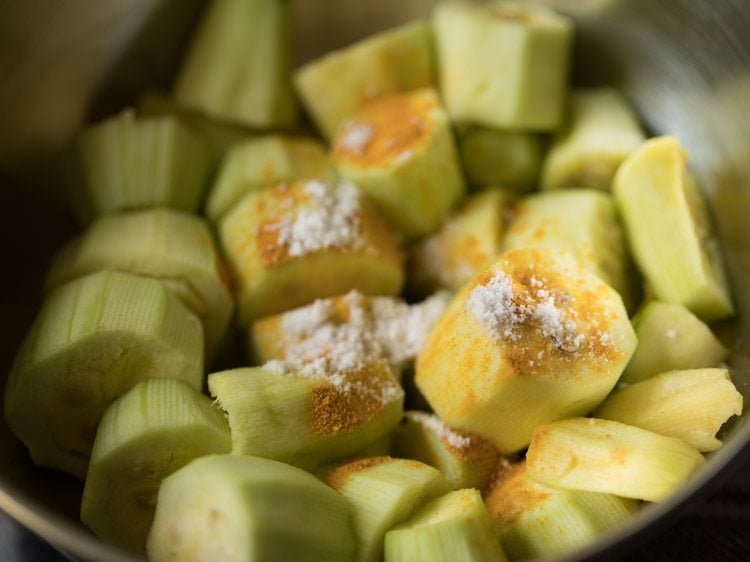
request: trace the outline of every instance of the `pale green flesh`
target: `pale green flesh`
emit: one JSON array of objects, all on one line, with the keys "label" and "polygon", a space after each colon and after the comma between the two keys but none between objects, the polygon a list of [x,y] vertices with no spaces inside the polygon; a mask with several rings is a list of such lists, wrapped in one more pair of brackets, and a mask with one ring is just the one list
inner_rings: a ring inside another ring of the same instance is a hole
[{"label": "pale green flesh", "polygon": [[335,489],[348,499],[352,507],[352,523],[357,545],[354,560],[358,562],[375,562],[382,558],[384,536],[389,529],[407,518],[425,502],[447,492],[450,488],[438,470],[422,463],[398,459],[386,459],[373,466],[347,474],[343,483]]},{"label": "pale green flesh", "polygon": [[449,493],[425,505],[412,517],[386,534],[385,545],[385,562],[505,562],[506,558],[499,544],[493,535],[488,514],[478,490],[464,489]]},{"label": "pale green flesh", "polygon": [[346,500],[308,473],[279,462],[253,457],[230,455],[212,455],[195,460],[165,479],[160,490],[154,521],[148,540],[148,558],[154,562],[186,560],[257,561],[285,562],[291,560],[317,562],[321,560],[350,561],[353,555],[354,543]]}]

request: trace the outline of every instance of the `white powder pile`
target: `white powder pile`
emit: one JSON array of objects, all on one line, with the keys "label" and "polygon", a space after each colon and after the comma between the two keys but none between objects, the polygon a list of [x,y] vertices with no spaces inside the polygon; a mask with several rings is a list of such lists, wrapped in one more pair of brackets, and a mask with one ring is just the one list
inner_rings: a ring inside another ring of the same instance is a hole
[{"label": "white powder pile", "polygon": [[[430,329],[447,305],[449,298],[448,293],[439,293],[417,305],[410,306],[396,299],[381,297],[373,297],[369,311],[362,295],[355,290],[346,295],[348,314],[347,322],[339,323],[335,321],[335,310],[331,299],[320,299],[309,305],[284,314],[281,321],[285,339],[285,356],[283,360],[273,360],[263,366],[276,372],[296,372],[303,376],[328,378],[337,388],[346,391],[346,373],[359,371],[369,365],[385,360],[395,368],[400,368],[404,362],[414,358],[424,344]],[[389,393],[393,391],[386,388],[384,392]]]},{"label": "white powder pile", "polygon": [[352,185],[344,181],[333,189],[316,179],[305,183],[304,188],[310,199],[308,204],[300,210],[293,221],[289,216],[265,228],[269,230],[278,230],[278,243],[287,246],[289,255],[295,257],[304,256],[322,250],[332,248],[342,248],[357,249],[362,247],[364,243],[360,229],[359,219],[361,210],[359,191]]},{"label": "white powder pile", "polygon": [[373,299],[372,308],[374,323],[374,337],[382,346],[385,358],[393,365],[401,366],[406,362],[415,358],[424,345],[432,328],[447,306],[451,298],[451,294],[445,290],[433,295],[421,303],[411,306],[399,300],[385,297],[380,297]]},{"label": "white powder pile", "polygon": [[339,139],[339,145],[349,152],[358,155],[362,155],[369,146],[374,136],[374,130],[372,126],[368,124],[355,121],[350,121],[343,125],[341,136]]},{"label": "white powder pile", "polygon": [[[502,271],[497,271],[486,285],[480,285],[473,289],[467,301],[467,308],[477,319],[485,325],[493,338],[518,341],[521,337],[517,330],[520,325],[533,322],[545,337],[549,339],[556,348],[572,353],[580,349],[585,339],[584,335],[578,332],[578,326],[570,316],[575,316],[575,309],[563,309],[546,287],[546,282],[532,275],[529,285],[535,290],[520,294],[514,292],[511,279]],[[600,343],[605,346],[610,340],[603,333],[600,337]]]},{"label": "white powder pile", "polygon": [[437,416],[417,411],[405,412],[405,416],[408,420],[421,425],[434,432],[439,438],[447,443],[454,448],[460,449],[469,447],[472,442],[470,437],[460,434],[452,430]]}]

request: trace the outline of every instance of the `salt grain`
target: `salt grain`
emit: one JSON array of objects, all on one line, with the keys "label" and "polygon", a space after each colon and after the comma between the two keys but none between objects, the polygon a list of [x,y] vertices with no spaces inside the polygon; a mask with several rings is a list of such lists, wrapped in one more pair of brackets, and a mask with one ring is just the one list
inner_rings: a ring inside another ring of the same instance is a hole
[{"label": "salt grain", "polygon": [[374,136],[374,131],[372,126],[367,124],[354,121],[350,121],[345,124],[339,141],[341,146],[350,152],[361,156],[369,146]]},{"label": "salt grain", "polygon": [[448,443],[451,447],[459,449],[468,448],[472,443],[471,438],[460,434],[452,430],[440,419],[437,416],[417,411],[405,412],[405,417],[411,421],[419,424],[434,432],[439,438]]},{"label": "salt grain", "polygon": [[676,330],[672,329],[668,329],[666,332],[666,337],[670,339],[674,339],[677,337],[677,333]]},{"label": "salt grain", "polygon": [[358,249],[364,245],[359,222],[361,210],[359,193],[353,185],[343,182],[333,189],[316,180],[306,182],[304,188],[310,200],[308,205],[301,209],[295,218],[285,216],[282,220],[265,226],[266,230],[278,230],[278,243],[286,246],[289,255],[295,257],[304,256],[322,250],[332,248],[341,248]]},{"label": "salt grain", "polygon": [[514,342],[520,339],[519,326],[534,321],[542,333],[556,348],[572,353],[580,349],[585,339],[584,335],[579,333],[577,323],[569,317],[575,316],[574,310],[564,310],[560,305],[569,306],[572,302],[572,296],[562,293],[559,300],[553,297],[543,281],[536,277],[531,276],[530,285],[537,290],[527,293],[516,293],[510,278],[503,271],[497,271],[487,284],[475,287],[470,294],[466,303],[467,308],[488,330],[493,339],[507,339]]}]

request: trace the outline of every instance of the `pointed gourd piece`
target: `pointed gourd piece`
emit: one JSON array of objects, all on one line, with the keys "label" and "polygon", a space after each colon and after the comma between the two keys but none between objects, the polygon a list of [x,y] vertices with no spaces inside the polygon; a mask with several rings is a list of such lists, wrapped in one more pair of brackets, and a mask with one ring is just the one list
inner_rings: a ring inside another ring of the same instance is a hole
[{"label": "pointed gourd piece", "polygon": [[500,129],[550,131],[559,127],[563,116],[568,86],[568,69],[573,37],[573,23],[568,18],[543,7],[527,3],[494,0],[484,3],[465,1],[439,3],[433,11],[433,24],[439,65],[442,96],[453,121],[472,123]]},{"label": "pointed gourd piece", "polygon": [[283,183],[304,179],[319,179],[327,183],[335,179],[335,170],[322,144],[315,139],[299,136],[277,135],[267,135],[248,140],[233,147],[227,154],[219,170],[215,181],[209,192],[206,204],[206,216],[214,225],[248,193]]},{"label": "pointed gourd piece", "polygon": [[634,383],[664,372],[673,370],[706,368],[718,366],[727,356],[729,352],[716,337],[707,325],[682,305],[652,301],[639,311],[633,319],[633,324],[638,340],[638,345],[621,378],[622,382]]},{"label": "pointed gourd piece", "polygon": [[229,325],[233,309],[233,302],[228,275],[209,227],[203,219],[167,208],[153,208],[140,211],[107,215],[95,220],[80,237],[63,248],[53,260],[48,270],[45,283],[48,290],[81,276],[101,270],[115,270],[155,278],[166,283],[194,314],[203,321],[207,361],[210,362]]},{"label": "pointed gourd piece", "polygon": [[546,248],[571,252],[583,266],[606,282],[618,292],[629,310],[635,307],[638,294],[636,276],[632,273],[633,265],[613,199],[609,194],[590,189],[568,189],[563,191],[545,192],[519,199],[512,209],[512,219],[503,239],[502,245],[504,250],[523,248]]},{"label": "pointed gourd piece", "polygon": [[682,304],[703,320],[713,320],[732,316],[734,309],[728,289],[717,241],[712,230],[704,201],[693,179],[687,171],[687,156],[676,137],[664,136],[648,140],[625,160],[618,170],[613,183],[613,193],[621,214],[635,262],[653,291],[656,298],[664,302]]},{"label": "pointed gourd piece", "polygon": [[371,457],[352,461],[331,469],[324,475],[324,481],[349,500],[352,507],[352,524],[356,541],[354,560],[358,562],[376,562],[382,559],[384,536],[391,528],[408,518],[426,502],[449,491],[448,485],[438,470],[420,462],[386,457]]},{"label": "pointed gourd piece", "polygon": [[418,460],[435,467],[439,470],[453,489],[470,488],[484,489],[493,474],[499,458],[498,452],[490,442],[477,435],[462,431],[452,430],[436,416],[416,411],[407,411],[402,422],[393,432],[393,451],[396,456]]},{"label": "pointed gourd piece", "polygon": [[525,448],[538,425],[567,417],[585,414],[598,405],[614,387],[636,345],[635,336],[620,296],[599,278],[583,268],[570,255],[545,249],[526,249],[506,252],[499,260],[468,283],[457,295],[435,325],[416,362],[416,384],[434,410],[450,427],[476,433],[489,440],[505,455]]},{"label": "pointed gourd piece", "polygon": [[552,144],[544,159],[541,180],[541,189],[578,188],[582,187],[610,191],[612,180],[620,164],[647,139],[632,110],[623,96],[613,88],[592,89],[572,91],[570,99],[570,113],[567,125],[553,140]]},{"label": "pointed gourd piece", "polygon": [[318,128],[325,137],[331,139],[342,124],[355,115],[367,102],[380,96],[434,85],[435,77],[431,28],[427,22],[417,21],[379,33],[305,64],[295,73],[294,80],[299,96]]},{"label": "pointed gourd piece", "polygon": [[199,390],[203,380],[203,333],[200,320],[192,314],[163,282],[123,273],[107,271],[91,274],[62,285],[49,294],[17,354],[5,391],[5,420],[28,448],[35,463],[64,471],[81,478],[85,475],[98,423],[109,404],[142,380],[154,378],[175,378]]},{"label": "pointed gourd piece", "polygon": [[573,418],[539,426],[534,432],[526,457],[526,467],[528,476],[538,482],[555,487],[606,493],[654,502],[663,501],[688,480],[692,474],[704,464],[705,460],[698,450],[683,440],[666,436],[615,421],[591,418]]},{"label": "pointed gourd piece", "polygon": [[408,287],[411,292],[418,295],[429,294],[441,288],[456,291],[478,273],[491,264],[501,254],[501,241],[507,227],[507,219],[513,206],[513,197],[506,191],[493,188],[471,196],[444,222],[438,232],[421,240],[412,246],[407,267]]},{"label": "pointed gourd piece", "polygon": [[146,541],[153,519],[158,489],[163,479],[195,458],[211,454],[228,453],[231,447],[229,428],[222,412],[206,397],[182,382],[171,379],[157,379],[141,382],[112,404],[105,413],[98,429],[86,478],[81,507],[81,519],[100,539],[139,554],[145,554]]},{"label": "pointed gourd piece", "polygon": [[232,452],[274,459],[310,469],[351,456],[368,444],[379,440],[397,424],[403,413],[403,392],[386,364],[382,362],[364,367],[358,371],[328,375],[315,371],[315,365],[288,373],[277,361],[260,368],[241,368],[209,374],[208,381],[210,393],[227,413],[232,435]]},{"label": "pointed gourd piece", "polygon": [[527,477],[525,463],[521,462],[502,465],[498,472],[496,480],[485,498],[495,534],[499,539],[504,551],[511,560],[532,559],[569,553],[594,541],[599,535],[629,519],[636,512],[638,501],[604,493],[554,488],[534,481]]},{"label": "pointed gourd piece", "polygon": [[479,492],[474,489],[461,489],[447,494],[430,502],[405,522],[397,526],[386,534],[385,545],[385,562],[505,562],[507,559],[492,532],[489,516]]},{"label": "pointed gourd piece", "polygon": [[442,108],[436,91],[428,88],[383,96],[368,103],[337,130],[333,143],[332,157],[340,175],[364,191],[382,215],[409,241],[435,231],[454,205],[464,196],[466,189],[449,118]]},{"label": "pointed gourd piece", "polygon": [[153,562],[181,561],[192,562],[211,560],[226,562],[243,562],[248,560],[316,562],[323,560],[334,562],[351,562],[355,544],[350,522],[350,509],[345,499],[309,473],[277,461],[240,455],[210,455],[195,460],[172,474],[163,481],[159,492],[154,521],[147,543],[148,557]]},{"label": "pointed gourd piece", "polygon": [[473,126],[458,129],[457,138],[461,160],[468,180],[475,187],[482,188],[500,186],[516,193],[526,192],[534,188],[540,171],[543,151],[543,140],[538,134],[522,131],[512,131]]},{"label": "pointed gourd piece", "polygon": [[162,205],[193,213],[198,211],[208,179],[214,164],[214,156],[205,142],[172,116],[137,118],[130,108],[119,114],[84,128],[76,138],[71,156],[71,168],[74,174],[76,206],[82,219],[87,222],[105,213]]},{"label": "pointed gourd piece", "polygon": [[219,223],[219,238],[238,285],[238,318],[241,325],[246,326],[255,319],[293,309],[310,303],[317,299],[346,293],[353,289],[366,294],[395,295],[400,292],[404,277],[401,251],[386,224],[375,212],[354,186],[345,182],[334,185],[310,180],[280,185],[246,195]]},{"label": "pointed gourd piece", "polygon": [[200,111],[214,118],[261,128],[290,128],[296,124],[297,109],[291,81],[291,4],[285,0],[214,0],[206,7],[176,79],[173,95],[178,104]]},{"label": "pointed gourd piece", "polygon": [[723,425],[730,417],[742,414],[743,398],[734,385],[726,369],[694,369],[669,371],[615,391],[597,408],[593,415],[600,418],[618,421],[664,435],[682,439],[703,453],[721,448],[722,442],[715,436]]}]

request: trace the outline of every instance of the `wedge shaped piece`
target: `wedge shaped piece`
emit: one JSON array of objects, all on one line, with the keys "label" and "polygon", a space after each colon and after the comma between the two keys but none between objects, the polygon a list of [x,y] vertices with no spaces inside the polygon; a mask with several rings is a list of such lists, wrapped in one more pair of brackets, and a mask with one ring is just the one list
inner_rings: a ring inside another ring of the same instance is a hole
[{"label": "wedge shaped piece", "polygon": [[305,468],[313,468],[351,456],[368,444],[380,439],[398,423],[402,415],[403,392],[386,363],[380,362],[347,372],[333,369],[327,372],[321,367],[323,359],[295,372],[285,372],[286,366],[281,362],[269,363],[260,368],[241,368],[209,374],[208,381],[210,393],[227,413],[232,435],[232,453],[254,455],[279,460]]},{"label": "wedge shaped piece", "polygon": [[532,195],[520,200],[513,210],[514,218],[503,239],[503,249],[508,250],[522,248],[545,248],[568,251],[587,269],[601,278],[619,292],[628,309],[635,308],[637,293],[636,279],[632,272],[632,263],[614,203],[610,195],[591,189],[570,189],[563,191],[549,192]]},{"label": "wedge shaped piece", "polygon": [[221,411],[212,405],[210,400],[183,382],[171,379],[158,379],[141,382],[112,404],[105,413],[99,426],[86,478],[81,507],[81,519],[100,539],[136,553],[145,554],[147,536],[153,520],[157,492],[162,479],[197,457],[213,454],[229,453],[231,442],[228,424]]},{"label": "wedge shaped piece", "polygon": [[362,198],[354,187],[346,183],[333,186],[312,180],[289,185],[284,184],[245,196],[221,222],[219,229],[220,240],[230,265],[235,272],[238,285],[239,321],[244,325],[257,318],[278,313],[311,303],[314,299],[343,294],[354,289],[366,294],[396,295],[400,292],[404,279],[402,255],[387,226]]},{"label": "wedge shaped piece", "polygon": [[209,455],[195,460],[166,478],[160,487],[154,522],[148,541],[148,557],[153,562],[181,560],[186,562],[212,560],[227,562],[244,562],[250,560],[277,562],[295,561],[318,562],[322,560],[337,562],[351,561],[354,549],[348,502],[311,474],[282,463],[262,458],[233,455]]},{"label": "wedge shaped piece", "polygon": [[444,222],[438,232],[418,242],[411,248],[407,270],[408,287],[413,294],[429,294],[440,288],[445,288],[456,291],[478,273],[491,264],[501,252],[501,240],[505,232],[507,219],[513,200],[507,192],[497,189],[489,189],[467,199],[455,213]]},{"label": "wedge shaped piece", "polygon": [[325,474],[324,479],[330,486],[349,500],[352,508],[352,524],[356,543],[354,561],[359,562],[376,562],[382,559],[384,536],[392,527],[408,518],[426,502],[448,492],[450,488],[438,470],[421,462],[385,457],[370,457],[349,462],[330,470]]},{"label": "wedge shaped piece", "polygon": [[418,21],[373,35],[340,50],[332,52],[305,65],[296,72],[294,79],[297,90],[306,108],[321,132],[328,138],[332,138],[342,123],[356,114],[368,101],[382,95],[435,85],[431,27],[426,22]]},{"label": "wedge shaped piece", "polygon": [[76,206],[82,219],[88,220],[109,212],[162,205],[190,212],[197,212],[213,163],[213,156],[208,146],[174,117],[170,116],[136,119],[134,112],[129,109],[117,115],[83,129],[74,142],[71,165],[74,171]]},{"label": "wedge shaped piece", "polygon": [[528,191],[534,187],[540,171],[543,151],[543,143],[540,136],[529,132],[501,130],[475,126],[459,128],[457,137],[462,164],[469,181],[473,186],[481,188],[493,186],[500,186],[516,192]]},{"label": "wedge shaped piece", "polygon": [[722,425],[732,416],[742,414],[743,398],[734,385],[726,369],[694,369],[669,371],[615,391],[593,412],[596,417],[618,421],[664,435],[682,439],[700,451],[712,451],[721,447],[722,443],[716,436]]},{"label": "wedge shaped piece", "polygon": [[465,185],[449,120],[440,105],[436,92],[430,88],[383,96],[367,104],[338,130],[333,145],[333,159],[341,176],[355,184],[368,195],[382,214],[408,239],[414,239],[437,230],[441,221],[465,193]]},{"label": "wedge shaped piece", "polygon": [[728,355],[728,351],[716,337],[708,326],[682,305],[651,301],[632,320],[638,340],[638,345],[622,376],[622,382],[634,383],[664,372],[672,370],[705,368],[718,366]]},{"label": "wedge shaped piece", "polygon": [[614,494],[619,496],[655,502],[664,500],[687,480],[706,461],[699,451],[684,441],[614,421],[591,418],[572,418],[540,426],[534,432],[526,457],[526,468],[528,476],[538,482],[556,487]]},{"label": "wedge shaped piece", "polygon": [[535,482],[527,477],[524,461],[502,466],[491,490],[486,494],[485,501],[493,525],[493,529],[509,559],[514,560],[532,559],[567,553],[592,542],[602,533],[625,521],[635,513],[638,504],[635,500],[602,493],[554,488]]},{"label": "wedge shaped piece", "polygon": [[500,546],[492,533],[489,515],[479,492],[473,489],[464,489],[451,492],[428,503],[409,519],[388,532],[385,539],[385,562],[505,562],[507,559]]},{"label": "wedge shaped piece", "polygon": [[49,268],[45,284],[49,289],[81,276],[101,270],[116,270],[163,280],[203,322],[206,348],[206,358],[210,361],[229,324],[233,308],[233,301],[226,269],[218,252],[211,231],[203,219],[163,207],[145,210],[104,216],[92,223],[82,236],[65,246],[56,256]]},{"label": "wedge shaped piece", "polygon": [[137,103],[137,112],[140,117],[155,117],[172,116],[177,118],[188,128],[204,140],[211,149],[217,161],[221,159],[232,147],[257,135],[257,133],[237,124],[224,121],[218,121],[207,116],[198,111],[189,109],[179,105],[165,93],[155,90],[147,90],[139,95]]},{"label": "wedge shaped piece", "polygon": [[296,104],[291,83],[290,6],[286,0],[214,0],[206,8],[178,74],[174,88],[174,97],[179,104],[201,111],[213,117],[263,128],[292,127],[296,121]]},{"label": "wedge shaped piece", "polygon": [[493,0],[486,3],[466,1],[440,3],[433,12],[433,19],[440,74],[441,92],[452,120],[505,129],[554,130],[560,125],[566,100],[568,69],[573,36],[573,26],[570,20],[545,8],[524,3]]},{"label": "wedge shaped piece", "polygon": [[420,303],[409,305],[400,299],[389,297],[369,297],[353,291],[345,295],[318,300],[307,306],[259,320],[253,324],[249,334],[250,360],[259,363],[276,359],[294,362],[303,367],[306,362],[316,360],[322,350],[351,348],[357,351],[359,360],[370,363],[386,359],[398,376],[404,367],[412,366],[414,358],[423,346],[429,332],[448,304],[449,296],[446,292],[437,293]]},{"label": "wedge shaped piece", "polygon": [[733,306],[726,282],[719,248],[711,228],[703,199],[686,168],[687,157],[676,137],[665,136],[648,140],[627,159],[618,170],[613,183],[614,196],[622,217],[636,263],[658,299],[665,302],[682,304],[703,320],[724,318],[733,314]]},{"label": "wedge shaped piece", "polygon": [[610,190],[612,180],[620,164],[647,139],[634,113],[623,96],[613,87],[573,91],[570,100],[570,114],[568,124],[555,138],[544,160],[541,179],[541,189],[553,189],[573,187],[584,187],[606,190]]},{"label": "wedge shaped piece", "polygon": [[509,251],[461,290],[435,325],[416,363],[416,384],[438,415],[451,427],[470,431],[487,438],[503,453],[518,451],[528,445],[533,429],[542,423],[586,413],[598,405],[615,385],[636,344],[635,337],[620,297],[613,289],[565,255],[558,252],[534,249]]},{"label": "wedge shaped piece", "polygon": [[206,215],[212,223],[216,223],[247,193],[282,183],[303,179],[319,178],[324,181],[329,182],[335,180],[335,170],[321,142],[311,138],[276,135],[269,135],[251,139],[235,146],[226,156],[207,199],[206,208]]},{"label": "wedge shaped piece", "polygon": [[172,378],[184,381],[196,389],[201,388],[203,373],[203,334],[200,322],[162,282],[118,272],[99,272],[64,284],[49,294],[16,356],[5,390],[5,420],[28,448],[35,463],[61,470],[84,479],[98,423],[109,404],[141,380],[153,378]]},{"label": "wedge shaped piece", "polygon": [[470,488],[483,489],[493,475],[500,456],[494,446],[486,440],[476,435],[461,431],[452,430],[436,416],[417,411],[407,411],[401,424],[393,432],[393,452],[396,456],[418,460],[435,467],[439,470],[453,489]]}]

